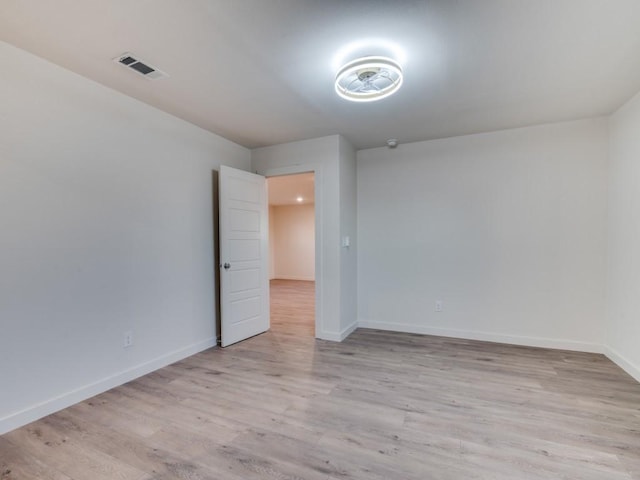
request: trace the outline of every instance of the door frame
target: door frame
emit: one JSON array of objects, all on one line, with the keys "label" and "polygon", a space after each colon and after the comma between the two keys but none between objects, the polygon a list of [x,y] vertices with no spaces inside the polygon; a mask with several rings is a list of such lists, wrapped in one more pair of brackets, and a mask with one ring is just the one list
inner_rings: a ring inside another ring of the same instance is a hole
[{"label": "door frame", "polygon": [[266,169],[261,174],[268,178],[272,177],[308,173],[314,173],[314,189],[315,243],[315,317],[314,321],[315,327],[315,338],[323,338],[324,326],[324,319],[322,313],[323,299],[322,295],[323,275],[323,263],[322,259],[323,245],[322,224],[323,226],[322,215],[323,211],[322,194],[323,188],[322,165],[318,164],[301,164],[291,166]]}]

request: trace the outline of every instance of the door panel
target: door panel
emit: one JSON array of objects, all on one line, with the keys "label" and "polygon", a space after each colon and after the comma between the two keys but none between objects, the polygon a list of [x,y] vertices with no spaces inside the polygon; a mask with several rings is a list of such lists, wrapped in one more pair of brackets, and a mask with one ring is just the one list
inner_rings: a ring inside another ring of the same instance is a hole
[{"label": "door panel", "polygon": [[220,211],[219,215],[220,229],[221,309],[221,342],[223,347],[263,332],[269,329],[268,240],[268,211],[266,185],[266,179],[262,176],[224,166],[220,166]]},{"label": "door panel", "polygon": [[260,269],[247,269],[240,271],[230,271],[228,275],[230,283],[230,293],[236,293],[246,289],[258,289],[260,286]]}]

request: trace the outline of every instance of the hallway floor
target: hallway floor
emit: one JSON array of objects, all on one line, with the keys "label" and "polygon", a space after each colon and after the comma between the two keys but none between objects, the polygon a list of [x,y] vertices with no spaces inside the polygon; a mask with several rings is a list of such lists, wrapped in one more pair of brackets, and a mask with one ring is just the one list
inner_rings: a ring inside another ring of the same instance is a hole
[{"label": "hallway floor", "polygon": [[271,319],[271,328],[276,335],[315,336],[315,282],[309,281],[285,280],[274,279],[270,281]]}]

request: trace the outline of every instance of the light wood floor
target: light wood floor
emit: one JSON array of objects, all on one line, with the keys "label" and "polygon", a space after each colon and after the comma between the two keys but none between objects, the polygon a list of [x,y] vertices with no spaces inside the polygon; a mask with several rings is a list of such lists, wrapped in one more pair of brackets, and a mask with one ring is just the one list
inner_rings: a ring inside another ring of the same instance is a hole
[{"label": "light wood floor", "polygon": [[[640,479],[640,385],[602,356],[360,329],[341,344],[315,340],[309,333],[308,315],[313,303],[307,299],[297,310],[275,298],[273,331],[225,349],[211,349],[1,437],[0,438],[0,479],[34,479],[77,480],[128,479],[277,479],[281,480],[396,479],[480,479],[503,480],[553,479],[578,480]],[[301,300],[311,284],[274,282],[274,293]],[[307,328],[297,324],[298,316],[307,318]]]},{"label": "light wood floor", "polygon": [[271,295],[271,324],[273,333],[277,335],[286,335],[315,337],[315,282],[309,281],[296,281],[275,279],[270,281]]}]

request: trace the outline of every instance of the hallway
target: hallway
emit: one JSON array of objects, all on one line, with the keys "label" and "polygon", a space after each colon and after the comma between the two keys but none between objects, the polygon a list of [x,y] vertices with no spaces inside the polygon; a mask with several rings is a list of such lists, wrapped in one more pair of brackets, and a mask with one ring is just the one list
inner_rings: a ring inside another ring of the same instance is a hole
[{"label": "hallway", "polygon": [[272,332],[278,335],[292,335],[298,337],[315,337],[315,282],[309,281],[285,280],[274,279],[270,281],[271,319],[271,326]]}]

